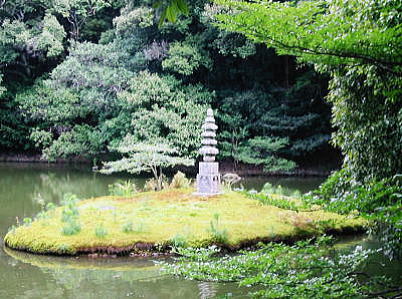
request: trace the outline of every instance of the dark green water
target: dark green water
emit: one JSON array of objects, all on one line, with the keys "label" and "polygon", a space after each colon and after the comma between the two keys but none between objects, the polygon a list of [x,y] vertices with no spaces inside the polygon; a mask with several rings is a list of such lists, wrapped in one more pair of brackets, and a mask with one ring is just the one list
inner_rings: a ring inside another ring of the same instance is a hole
[{"label": "dark green water", "polygon": [[[40,256],[17,252],[3,248],[2,237],[7,233],[7,228],[16,223],[16,218],[21,219],[32,216],[39,212],[43,204],[48,202],[59,203],[63,194],[68,192],[77,194],[81,198],[95,197],[108,194],[108,185],[120,179],[127,179],[127,176],[109,176],[93,173],[87,167],[78,167],[42,164],[0,164],[0,298],[152,298],[171,299],[211,298],[228,293],[232,293],[232,298],[244,298],[249,290],[238,288],[236,284],[220,284],[180,280],[167,276],[161,276],[151,259],[128,258],[108,259],[90,259],[86,257],[71,258]],[[318,186],[324,178],[251,178],[242,182],[246,188],[260,189],[267,180],[274,185],[281,184],[284,188],[306,192]],[[380,255],[368,267],[369,271],[376,273],[380,270],[398,279],[401,275],[402,263],[394,261],[390,262]],[[371,248],[379,247],[378,242],[359,237],[346,239],[339,247],[348,249],[358,245]],[[144,183],[145,178],[134,178],[135,182],[140,186]],[[387,267],[378,267],[377,263],[382,263]]]}]

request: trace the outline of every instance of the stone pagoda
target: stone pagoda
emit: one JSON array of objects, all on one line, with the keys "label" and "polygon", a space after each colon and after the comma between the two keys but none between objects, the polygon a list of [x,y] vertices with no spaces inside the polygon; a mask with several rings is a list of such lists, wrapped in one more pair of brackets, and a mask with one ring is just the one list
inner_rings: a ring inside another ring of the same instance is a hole
[{"label": "stone pagoda", "polygon": [[207,116],[203,125],[202,126],[202,146],[199,152],[203,157],[203,161],[199,162],[199,172],[197,175],[197,194],[199,195],[206,196],[218,194],[220,193],[220,184],[219,163],[215,161],[215,157],[220,151],[216,148],[217,142],[215,138],[216,134],[217,126],[214,118],[212,109],[207,109]]}]

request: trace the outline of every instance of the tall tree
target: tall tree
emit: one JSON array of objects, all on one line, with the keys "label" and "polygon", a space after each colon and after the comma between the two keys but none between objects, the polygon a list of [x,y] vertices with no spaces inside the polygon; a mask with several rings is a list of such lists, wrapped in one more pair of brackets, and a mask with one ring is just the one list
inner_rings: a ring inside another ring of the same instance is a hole
[{"label": "tall tree", "polygon": [[401,100],[402,84],[402,2],[398,0],[372,0],[368,1],[350,0],[306,1],[278,3],[257,0],[252,2],[244,1],[216,0],[218,14],[216,18],[218,27],[243,34],[255,42],[262,43],[275,48],[280,55],[296,55],[300,62],[315,63],[318,71],[331,73],[329,101],[333,104],[333,123],[338,130],[333,139],[334,143],[341,148],[345,156],[345,166],[349,168],[357,180],[367,180],[393,176],[402,171],[402,160],[400,156],[402,149],[402,104]]}]

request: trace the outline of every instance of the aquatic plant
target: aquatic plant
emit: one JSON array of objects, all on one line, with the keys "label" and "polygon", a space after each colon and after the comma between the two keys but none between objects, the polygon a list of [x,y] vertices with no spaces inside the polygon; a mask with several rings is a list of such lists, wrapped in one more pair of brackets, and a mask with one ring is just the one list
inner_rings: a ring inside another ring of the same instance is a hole
[{"label": "aquatic plant", "polygon": [[371,277],[365,273],[361,273],[359,268],[373,252],[369,250],[364,250],[359,246],[352,252],[348,254],[340,253],[335,253],[330,249],[333,239],[327,236],[323,236],[315,240],[300,241],[293,245],[288,245],[277,243],[259,244],[259,249],[255,251],[242,251],[240,255],[215,256],[219,250],[215,247],[201,249],[189,248],[179,248],[172,251],[181,256],[172,263],[162,262],[162,272],[194,280],[229,282],[238,282],[240,286],[256,286],[257,290],[250,295],[254,298],[362,298],[374,293],[379,289],[384,289],[384,284],[377,284],[379,277]]}]

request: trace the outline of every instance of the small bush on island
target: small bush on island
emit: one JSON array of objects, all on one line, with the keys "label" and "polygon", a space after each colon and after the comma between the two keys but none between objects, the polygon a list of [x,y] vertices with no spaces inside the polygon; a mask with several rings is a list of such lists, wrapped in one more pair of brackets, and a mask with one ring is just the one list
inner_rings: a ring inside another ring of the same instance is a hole
[{"label": "small bush on island", "polygon": [[137,188],[135,183],[130,180],[126,180],[128,181],[116,182],[108,186],[109,192],[110,195],[119,196],[126,196],[128,197],[133,195],[138,192]]},{"label": "small bush on island", "polygon": [[122,227],[122,231],[126,233],[130,233],[133,232],[133,223],[131,221],[127,221],[129,222],[124,223]]},{"label": "small bush on island", "polygon": [[179,171],[174,175],[174,176],[169,186],[169,188],[177,189],[184,188],[189,188],[191,185],[191,180],[187,178],[185,174]]},{"label": "small bush on island", "polygon": [[108,233],[107,229],[102,225],[97,225],[95,229],[95,233],[96,237],[100,238],[104,238]]},{"label": "small bush on island", "polygon": [[219,244],[222,244],[227,243],[228,239],[228,233],[227,229],[222,229],[220,224],[219,217],[221,217],[217,213],[213,215],[213,220],[210,221],[210,226],[208,230],[209,233],[211,233],[213,240]]},{"label": "small bush on island", "polygon": [[69,220],[66,225],[62,228],[62,234],[68,236],[76,235],[77,234],[81,231],[81,227],[79,223],[74,220]]},{"label": "small bush on island", "polygon": [[157,180],[154,178],[149,179],[145,182],[144,187],[144,191],[158,191],[158,188],[165,189],[167,189],[169,186],[168,182],[165,176],[162,176],[161,180]]}]

